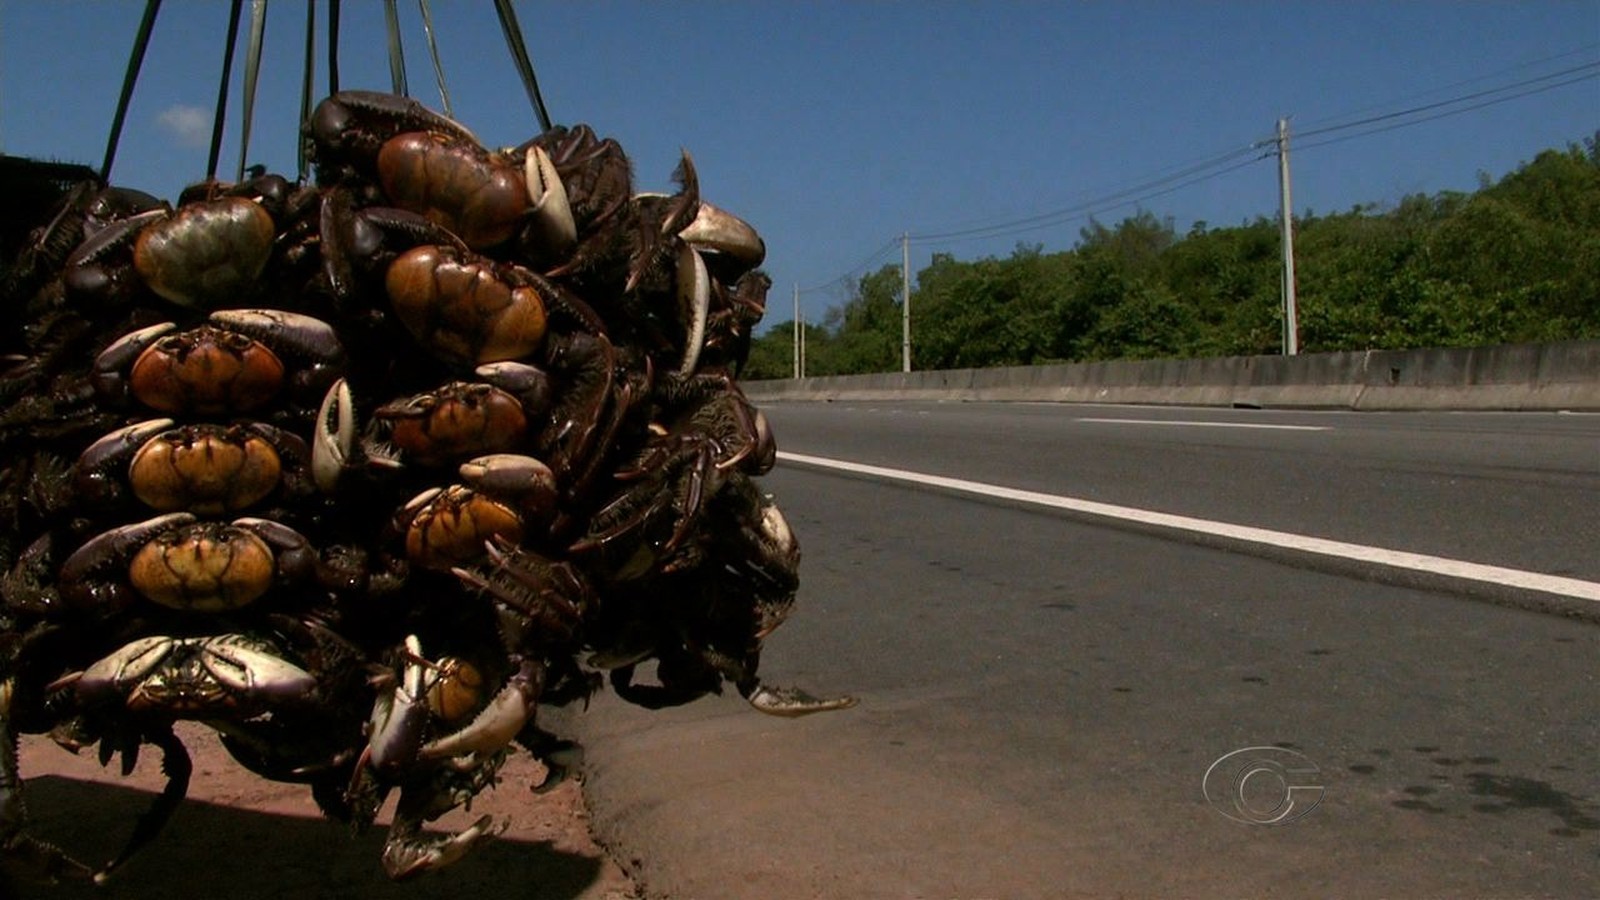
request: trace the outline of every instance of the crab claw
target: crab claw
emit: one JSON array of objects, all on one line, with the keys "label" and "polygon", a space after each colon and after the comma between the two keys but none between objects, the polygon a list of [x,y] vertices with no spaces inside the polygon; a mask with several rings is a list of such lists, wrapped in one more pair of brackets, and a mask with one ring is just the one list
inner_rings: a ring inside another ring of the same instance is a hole
[{"label": "crab claw", "polygon": [[342,357],[344,350],[333,327],[324,321],[310,316],[278,309],[277,308],[217,310],[209,315],[210,322],[252,337],[278,341],[300,350],[319,362],[330,363]]},{"label": "crab claw", "polygon": [[695,218],[677,235],[684,241],[702,251],[712,251],[725,256],[737,263],[745,270],[754,269],[764,261],[766,251],[764,242],[754,228],[740,218],[702,200]]},{"label": "crab claw", "polygon": [[567,193],[552,161],[542,147],[534,145],[527,150],[524,161],[524,171],[529,200],[532,208],[528,234],[546,251],[554,255],[562,254],[577,242],[577,229]]},{"label": "crab claw", "polygon": [[118,403],[126,402],[130,395],[130,389],[126,379],[118,374],[161,338],[178,329],[174,322],[163,322],[130,332],[108,345],[96,358],[90,380],[96,391]]},{"label": "crab claw", "polygon": [[314,482],[321,491],[332,493],[353,452],[355,438],[354,407],[352,395],[345,379],[340,378],[330,387],[318,411],[312,445],[312,470]]},{"label": "crab claw", "polygon": [[108,503],[117,497],[117,485],[111,470],[117,462],[127,462],[149,439],[174,426],[174,419],[160,418],[136,423],[116,430],[94,442],[80,456],[75,466],[75,485],[85,501],[92,503]]},{"label": "crab claw", "polygon": [[422,834],[419,821],[414,817],[397,814],[382,852],[382,860],[385,870],[391,879],[398,881],[410,879],[449,865],[459,860],[481,842],[502,832],[508,824],[503,822],[497,827],[492,817],[487,815],[480,817],[469,827],[455,834],[439,837],[429,837]]},{"label": "crab claw", "polygon": [[677,270],[679,302],[684,308],[688,332],[683,359],[678,371],[680,375],[687,376],[695,371],[701,351],[704,345],[710,305],[710,278],[704,259],[688,242],[680,245]]},{"label": "crab claw", "polygon": [[427,722],[428,708],[425,699],[425,664],[419,639],[413,634],[405,638],[400,681],[391,692],[380,693],[375,701],[370,720],[371,733],[368,746],[361,760],[380,770],[402,769],[416,760],[420,739]]},{"label": "crab claw", "polygon": [[852,708],[859,702],[857,698],[847,695],[832,697],[818,697],[798,688],[772,688],[755,681],[739,685],[740,692],[754,709],[770,715],[793,718],[821,712]]},{"label": "crab claw", "polygon": [[123,563],[155,536],[170,529],[197,521],[197,517],[188,512],[173,512],[137,523],[120,526],[98,535],[74,551],[61,565],[59,579],[62,599],[72,608],[110,610],[133,603],[134,591],[119,581],[99,577]]},{"label": "crab claw", "polygon": [[531,718],[542,688],[542,673],[530,663],[525,662],[517,673],[510,678],[505,686],[474,719],[470,724],[458,731],[430,742],[422,747],[418,756],[422,759],[440,759],[475,753],[495,752],[507,746]]},{"label": "crab claw", "polygon": [[237,692],[255,697],[289,700],[306,696],[317,686],[316,678],[310,673],[287,661],[260,649],[248,639],[236,634],[222,634],[206,639],[200,661],[205,670],[220,683]]},{"label": "crab claw", "polygon": [[536,458],[518,454],[498,453],[476,457],[460,464],[458,471],[464,481],[470,486],[490,493],[518,499],[529,510],[544,511],[553,509],[558,495],[555,477],[549,466]]}]

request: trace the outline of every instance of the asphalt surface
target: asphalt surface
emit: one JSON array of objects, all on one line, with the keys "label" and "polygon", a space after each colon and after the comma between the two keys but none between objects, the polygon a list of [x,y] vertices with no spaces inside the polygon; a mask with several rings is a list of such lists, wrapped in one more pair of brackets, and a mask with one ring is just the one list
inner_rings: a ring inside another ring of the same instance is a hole
[{"label": "asphalt surface", "polygon": [[[784,463],[764,479],[802,540],[802,589],[794,618],[770,638],[762,673],[771,682],[860,695],[857,709],[792,721],[760,716],[733,696],[654,713],[605,697],[564,724],[588,745],[586,792],[597,834],[649,896],[684,897],[1579,897],[1600,895],[1599,629],[1591,623],[1360,578],[1029,507]],[[845,459],[1585,579],[1600,577],[1600,417],[1551,415],[1335,414],[970,404],[778,404],[767,408],[784,452]],[[1320,431],[1141,423],[1129,419],[1310,426]]]}]

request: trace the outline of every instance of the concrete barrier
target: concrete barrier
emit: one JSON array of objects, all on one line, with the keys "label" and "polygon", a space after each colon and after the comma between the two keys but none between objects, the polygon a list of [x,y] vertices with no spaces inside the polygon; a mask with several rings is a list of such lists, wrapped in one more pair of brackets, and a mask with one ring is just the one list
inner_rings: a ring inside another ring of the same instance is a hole
[{"label": "concrete barrier", "polygon": [[1390,351],[1354,351],[1298,355],[1114,361],[1033,366],[885,373],[742,382],[748,395],[759,402],[851,400],[977,400],[1118,403],[1168,405],[1345,408],[1361,410],[1444,409],[1511,410],[1600,410],[1600,340]]}]

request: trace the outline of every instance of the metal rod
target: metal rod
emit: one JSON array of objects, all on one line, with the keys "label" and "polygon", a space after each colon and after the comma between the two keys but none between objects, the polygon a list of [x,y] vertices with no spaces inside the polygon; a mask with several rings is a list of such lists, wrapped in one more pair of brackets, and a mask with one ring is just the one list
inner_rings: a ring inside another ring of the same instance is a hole
[{"label": "metal rod", "polygon": [[240,151],[235,181],[243,181],[253,120],[254,105],[260,67],[268,0],[252,0],[252,14],[251,31],[245,60],[243,114]]},{"label": "metal rod", "polygon": [[232,0],[222,69],[216,103],[206,173],[207,181],[215,179],[220,157],[221,142],[225,127],[225,123],[228,91],[231,83],[231,69],[233,62],[242,10],[243,0]]},{"label": "metal rod", "polygon": [[145,11],[131,53],[100,172],[101,182],[109,184],[111,170],[127,111],[160,6],[161,0],[147,0]]},{"label": "metal rod", "polygon": [[409,96],[405,67],[403,47],[399,23],[396,0],[384,0],[385,13],[388,36],[388,43],[392,88],[394,93],[403,96]]},{"label": "metal rod", "polygon": [[428,0],[418,0],[425,33],[427,40],[445,115],[450,118],[454,117],[432,24],[430,6]]},{"label": "metal rod", "polygon": [[497,11],[507,44],[543,131],[547,131],[552,127],[551,119],[538,86],[536,77],[514,9],[510,0],[495,0]]}]

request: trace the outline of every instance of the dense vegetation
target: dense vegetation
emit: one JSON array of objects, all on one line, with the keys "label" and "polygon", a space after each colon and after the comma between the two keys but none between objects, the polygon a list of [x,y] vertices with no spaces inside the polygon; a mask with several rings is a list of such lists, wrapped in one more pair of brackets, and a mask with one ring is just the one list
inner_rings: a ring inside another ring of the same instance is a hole
[{"label": "dense vegetation", "polygon": [[[1298,217],[1295,235],[1300,342],[1302,352],[1600,338],[1600,137],[1599,133],[1580,147],[1546,151],[1496,182],[1483,175],[1478,191],[1407,196],[1392,208],[1358,207],[1344,213]],[[966,368],[1089,360],[1277,353],[1281,345],[1281,254],[1277,221],[1265,218],[1226,229],[1199,223],[1183,235],[1147,211],[1109,227],[1092,221],[1072,250],[1046,254],[1040,246],[1018,246],[1010,257],[962,261],[940,253],[912,281],[913,364],[916,369]],[[859,279],[849,300],[806,331],[808,376],[896,370],[901,366],[901,272],[892,264]],[[784,321],[755,341],[745,377],[782,378],[792,375],[793,323]]]}]

